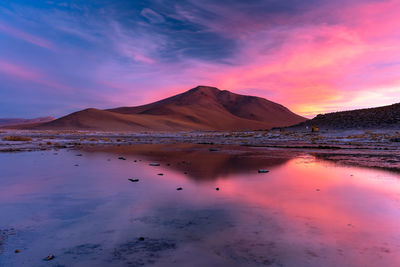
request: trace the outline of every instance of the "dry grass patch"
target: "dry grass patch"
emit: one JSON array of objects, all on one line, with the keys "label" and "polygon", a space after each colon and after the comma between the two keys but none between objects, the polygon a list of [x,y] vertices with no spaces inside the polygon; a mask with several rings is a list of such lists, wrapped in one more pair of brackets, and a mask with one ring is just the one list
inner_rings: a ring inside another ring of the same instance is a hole
[{"label": "dry grass patch", "polygon": [[2,140],[7,141],[32,141],[32,138],[31,137],[21,136],[4,136],[2,139]]}]

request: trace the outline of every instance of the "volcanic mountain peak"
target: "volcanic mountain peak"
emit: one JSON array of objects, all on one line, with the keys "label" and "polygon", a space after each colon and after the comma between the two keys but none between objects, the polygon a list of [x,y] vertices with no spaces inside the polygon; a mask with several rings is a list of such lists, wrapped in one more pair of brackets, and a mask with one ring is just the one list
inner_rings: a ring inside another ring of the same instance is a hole
[{"label": "volcanic mountain peak", "polygon": [[241,95],[209,86],[198,86],[180,94],[155,102],[145,105],[133,107],[121,107],[107,110],[87,109],[73,113],[50,123],[44,124],[38,128],[47,129],[84,129],[107,130],[164,130],[168,131],[187,130],[239,130],[264,129],[283,126],[288,126],[307,120],[293,113],[281,105],[258,97]]}]

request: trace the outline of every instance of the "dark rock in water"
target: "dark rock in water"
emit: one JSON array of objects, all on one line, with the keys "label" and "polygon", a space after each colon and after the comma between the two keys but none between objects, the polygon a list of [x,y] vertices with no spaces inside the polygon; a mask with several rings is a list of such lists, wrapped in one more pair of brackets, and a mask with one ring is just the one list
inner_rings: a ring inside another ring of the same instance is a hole
[{"label": "dark rock in water", "polygon": [[179,187],[175,190],[178,190],[179,191],[184,189],[181,187]]},{"label": "dark rock in water", "polygon": [[260,169],[259,168],[258,173],[268,173],[269,171],[264,169]]},{"label": "dark rock in water", "polygon": [[316,189],[316,191],[320,191],[320,189]]},{"label": "dark rock in water", "polygon": [[392,142],[400,142],[400,138],[393,138],[389,140]]},{"label": "dark rock in water", "polygon": [[134,160],[134,162],[137,162],[137,160]]},{"label": "dark rock in water", "polygon": [[187,174],[187,172],[184,172],[184,174]]},{"label": "dark rock in water", "polygon": [[145,240],[144,237],[139,237],[138,241],[139,240],[140,241],[144,241]]},{"label": "dark rock in water", "polygon": [[219,191],[219,188],[217,186],[216,191]]},{"label": "dark rock in water", "polygon": [[158,173],[159,176],[163,176],[165,174],[161,173]]},{"label": "dark rock in water", "polygon": [[54,259],[56,257],[52,254],[50,254],[42,260],[47,261],[49,261]]},{"label": "dark rock in water", "polygon": [[151,163],[148,165],[153,166],[160,166],[160,164],[158,163]]},{"label": "dark rock in water", "polygon": [[128,180],[132,182],[138,182],[139,180],[140,179],[135,179],[129,178]]},{"label": "dark rock in water", "polygon": [[17,249],[13,252],[17,254],[18,253],[20,253],[20,250]]},{"label": "dark rock in water", "polygon": [[167,166],[170,166],[172,164],[168,163],[167,162]]},{"label": "dark rock in water", "polygon": [[218,149],[214,148],[210,148],[209,151],[212,152],[218,151]]},{"label": "dark rock in water", "polygon": [[74,166],[79,166],[79,164],[75,164]]},{"label": "dark rock in water", "polygon": [[117,158],[121,160],[126,160],[126,158],[122,157]]},{"label": "dark rock in water", "polygon": [[76,156],[82,156],[82,154],[76,154]]}]

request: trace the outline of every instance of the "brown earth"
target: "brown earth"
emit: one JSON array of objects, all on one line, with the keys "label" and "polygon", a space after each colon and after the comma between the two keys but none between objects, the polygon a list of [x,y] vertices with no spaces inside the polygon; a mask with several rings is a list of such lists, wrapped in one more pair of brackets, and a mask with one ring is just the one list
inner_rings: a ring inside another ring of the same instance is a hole
[{"label": "brown earth", "polygon": [[213,87],[199,86],[185,92],[150,104],[134,107],[123,107],[112,109],[102,110],[91,108],[79,111],[50,122],[42,124],[32,128],[50,130],[87,130],[120,131],[177,131],[200,130],[245,130],[268,129],[293,125],[305,121],[306,119],[292,112],[284,106],[259,97],[242,95],[220,90]]},{"label": "brown earth", "polygon": [[346,129],[400,129],[400,103],[374,108],[361,109],[348,111],[321,114],[310,120],[301,123],[290,128],[294,129],[315,126],[321,129],[337,129],[341,130]]}]

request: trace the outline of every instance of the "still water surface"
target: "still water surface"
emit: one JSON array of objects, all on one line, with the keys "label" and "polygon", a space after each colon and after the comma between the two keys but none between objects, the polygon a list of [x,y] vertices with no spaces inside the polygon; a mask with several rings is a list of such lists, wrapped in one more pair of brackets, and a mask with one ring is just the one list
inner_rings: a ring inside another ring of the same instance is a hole
[{"label": "still water surface", "polygon": [[[194,147],[180,149],[143,146],[139,149],[89,149],[77,151],[6,153],[0,154],[0,266],[139,266],[143,265],[166,266],[400,266],[400,178],[398,174],[372,169],[339,166],[319,160],[309,155],[275,155],[273,151],[235,154],[228,149],[214,152]],[[42,259],[52,253],[56,257],[47,263]],[[258,168],[268,169],[270,173],[258,174]],[[130,182],[127,178],[137,178],[140,182]],[[155,161],[161,166],[149,166]],[[127,160],[117,159],[122,156]]]}]

